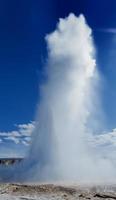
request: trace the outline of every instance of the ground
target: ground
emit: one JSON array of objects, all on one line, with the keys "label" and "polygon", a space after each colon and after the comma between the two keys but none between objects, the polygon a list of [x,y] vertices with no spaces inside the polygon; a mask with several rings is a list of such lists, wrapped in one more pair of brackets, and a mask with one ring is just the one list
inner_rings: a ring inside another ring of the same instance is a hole
[{"label": "ground", "polygon": [[111,200],[116,199],[116,185],[95,185],[94,183],[94,186],[90,184],[81,185],[75,184],[71,184],[69,187],[69,184],[39,184],[33,185],[9,184],[1,184],[0,187],[0,200],[46,200],[92,200],[98,200],[102,199]]}]

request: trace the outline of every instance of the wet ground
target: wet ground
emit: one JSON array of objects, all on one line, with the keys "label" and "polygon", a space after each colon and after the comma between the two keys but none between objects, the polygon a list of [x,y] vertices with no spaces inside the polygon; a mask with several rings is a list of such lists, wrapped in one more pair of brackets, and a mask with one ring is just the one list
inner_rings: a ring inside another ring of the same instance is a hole
[{"label": "wet ground", "polygon": [[49,184],[31,185],[11,184],[1,184],[0,187],[0,200],[46,200],[90,200],[88,199],[97,200],[103,199],[110,200],[116,199],[116,185],[77,185],[79,184],[73,185],[68,185],[60,184],[62,185],[54,184]]}]

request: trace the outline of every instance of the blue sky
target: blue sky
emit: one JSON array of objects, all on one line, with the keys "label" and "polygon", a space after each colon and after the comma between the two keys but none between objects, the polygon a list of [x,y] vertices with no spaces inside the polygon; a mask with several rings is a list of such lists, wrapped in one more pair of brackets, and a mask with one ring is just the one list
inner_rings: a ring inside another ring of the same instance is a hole
[{"label": "blue sky", "polygon": [[[0,3],[0,132],[6,132],[15,130],[19,130],[19,127],[13,125],[27,124],[34,120],[36,110],[39,99],[39,85],[43,80],[42,73],[47,54],[46,45],[44,38],[46,34],[51,32],[55,29],[58,18],[67,16],[71,12],[75,13],[78,17],[80,13],[84,14],[88,23],[93,30],[94,41],[97,51],[97,59],[98,67],[105,80],[102,95],[104,112],[106,113],[108,122],[108,128],[112,129],[116,127],[116,76],[116,25],[116,0],[65,0],[22,0],[18,1],[14,0],[2,0]],[[4,141],[4,145],[8,147],[9,143]]]}]

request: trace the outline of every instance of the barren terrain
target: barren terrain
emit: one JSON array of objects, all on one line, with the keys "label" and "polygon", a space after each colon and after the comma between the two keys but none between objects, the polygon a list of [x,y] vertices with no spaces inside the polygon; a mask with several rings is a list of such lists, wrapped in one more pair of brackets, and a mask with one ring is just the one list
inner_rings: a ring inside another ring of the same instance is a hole
[{"label": "barren terrain", "polygon": [[116,185],[89,185],[87,184],[82,186],[77,184],[75,185],[72,184],[71,186],[63,184],[47,184],[31,185],[11,184],[1,184],[0,187],[0,200],[11,200],[9,199],[16,200],[79,200],[88,200],[86,199],[98,200],[102,199],[111,200],[116,199]]}]

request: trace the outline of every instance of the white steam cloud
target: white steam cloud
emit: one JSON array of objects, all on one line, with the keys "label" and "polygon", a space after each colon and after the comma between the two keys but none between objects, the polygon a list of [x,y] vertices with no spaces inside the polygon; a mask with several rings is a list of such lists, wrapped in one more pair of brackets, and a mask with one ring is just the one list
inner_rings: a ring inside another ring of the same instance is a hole
[{"label": "white steam cloud", "polygon": [[104,181],[114,180],[112,179],[116,175],[114,166],[111,159],[104,157],[97,148],[93,148],[88,141],[92,136],[94,131],[101,126],[100,121],[101,109],[99,100],[99,93],[98,89],[100,77],[96,67],[95,55],[95,51],[92,39],[92,32],[87,24],[83,15],[77,17],[73,14],[71,14],[66,18],[60,20],[55,31],[45,37],[48,45],[48,58],[46,71],[48,79],[41,92],[42,98],[39,108],[39,116],[37,120],[40,123],[36,127],[31,150],[32,160],[35,164],[33,168],[29,171],[34,179],[34,174],[36,174],[35,179],[50,180],[48,179],[63,180]]}]

